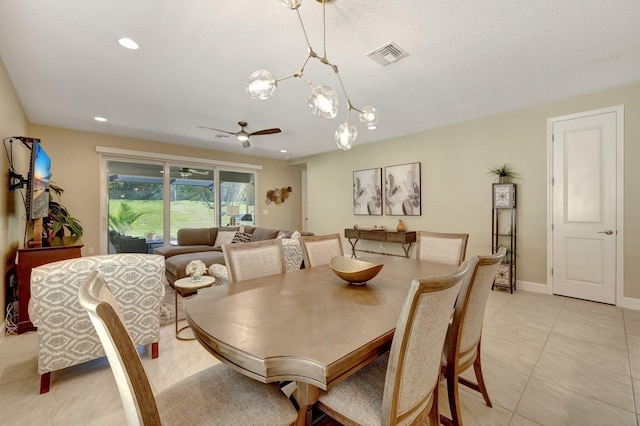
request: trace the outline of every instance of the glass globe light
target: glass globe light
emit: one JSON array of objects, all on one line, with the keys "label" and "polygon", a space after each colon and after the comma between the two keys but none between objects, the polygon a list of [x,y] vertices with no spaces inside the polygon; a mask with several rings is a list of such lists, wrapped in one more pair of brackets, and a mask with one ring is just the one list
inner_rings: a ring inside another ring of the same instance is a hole
[{"label": "glass globe light", "polygon": [[277,82],[273,75],[268,70],[260,69],[251,74],[245,83],[245,87],[248,94],[252,99],[266,100],[273,95],[277,87]]},{"label": "glass globe light", "polygon": [[280,4],[283,6],[293,10],[294,9],[296,9],[301,6],[302,0],[280,0]]},{"label": "glass globe light", "polygon": [[331,87],[323,85],[324,86],[318,86],[312,90],[311,94],[308,100],[309,107],[313,114],[321,118],[333,119],[337,116],[339,103],[338,97],[335,91]]},{"label": "glass globe light", "polygon": [[339,125],[335,133],[335,140],[339,149],[348,150],[352,147],[355,140],[357,136],[357,129],[347,121]]},{"label": "glass globe light", "polygon": [[369,129],[376,129],[379,118],[378,114],[376,110],[373,106],[368,105],[362,108],[362,112],[359,114],[360,122],[365,125]]}]

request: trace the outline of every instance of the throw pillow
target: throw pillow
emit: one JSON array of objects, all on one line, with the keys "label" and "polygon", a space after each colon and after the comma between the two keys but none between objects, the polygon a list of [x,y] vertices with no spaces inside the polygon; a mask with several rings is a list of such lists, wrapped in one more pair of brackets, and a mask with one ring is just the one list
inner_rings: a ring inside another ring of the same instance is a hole
[{"label": "throw pillow", "polygon": [[232,240],[231,243],[243,243],[250,242],[252,238],[252,235],[247,233],[240,232],[236,232],[235,235]]},{"label": "throw pillow", "polygon": [[236,232],[235,230],[233,231],[218,231],[218,232],[214,246],[221,247],[225,244],[230,244],[235,236]]},{"label": "throw pillow", "polygon": [[282,238],[283,252],[285,260],[286,271],[289,272],[299,270],[301,266],[303,258],[303,253],[301,244],[299,239]]},{"label": "throw pillow", "polygon": [[297,230],[292,233],[290,238],[293,239],[300,239],[301,235],[299,231],[298,232]]},{"label": "throw pillow", "polygon": [[278,233],[276,238],[278,239],[289,238],[291,237],[291,233],[290,231],[286,231],[280,230]]}]

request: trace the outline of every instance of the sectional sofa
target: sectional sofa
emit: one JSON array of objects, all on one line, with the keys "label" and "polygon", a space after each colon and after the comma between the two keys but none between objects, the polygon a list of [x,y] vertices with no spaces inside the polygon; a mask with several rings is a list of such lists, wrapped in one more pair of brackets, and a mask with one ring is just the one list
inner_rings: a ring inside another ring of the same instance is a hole
[{"label": "sectional sofa", "polygon": [[[177,245],[154,248],[154,253],[165,256],[166,277],[172,285],[176,280],[187,276],[185,269],[188,263],[197,259],[202,261],[208,267],[213,264],[225,264],[224,256],[222,250],[222,245],[230,243],[238,243],[279,238],[290,238],[293,233],[292,231],[281,230],[257,227],[243,226],[239,227],[186,228],[177,231]],[[300,235],[314,235],[309,232],[304,232]]]}]

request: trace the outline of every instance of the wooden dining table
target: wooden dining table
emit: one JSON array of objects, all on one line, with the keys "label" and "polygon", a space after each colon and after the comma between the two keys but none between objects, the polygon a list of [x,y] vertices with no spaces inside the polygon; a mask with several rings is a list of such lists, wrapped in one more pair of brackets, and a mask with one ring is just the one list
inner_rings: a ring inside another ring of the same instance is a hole
[{"label": "wooden dining table", "polygon": [[326,265],[203,289],[197,297],[185,303],[187,319],[197,340],[220,361],[251,378],[266,383],[293,380],[297,385],[294,396],[300,408],[297,424],[310,424],[312,407],[319,397],[320,390],[327,390],[369,363],[389,349],[401,308],[412,279],[447,274],[455,270],[455,266],[425,261],[393,257],[362,258],[362,260],[385,264],[378,275],[364,285],[353,285],[342,280]]}]

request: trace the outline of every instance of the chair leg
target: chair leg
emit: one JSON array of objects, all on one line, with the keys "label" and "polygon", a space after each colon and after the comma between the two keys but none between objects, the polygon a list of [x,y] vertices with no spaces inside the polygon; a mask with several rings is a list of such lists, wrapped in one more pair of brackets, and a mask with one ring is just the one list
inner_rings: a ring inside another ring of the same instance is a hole
[{"label": "chair leg", "polygon": [[41,375],[40,391],[40,395],[41,394],[49,392],[50,387],[51,373],[52,372],[48,372]]},{"label": "chair leg", "polygon": [[479,388],[488,407],[492,407],[492,405],[484,380],[481,365],[480,348],[478,348],[478,354],[474,363],[474,369]]},{"label": "chair leg", "polygon": [[154,359],[158,358],[159,354],[159,342],[154,342],[151,344],[152,352],[152,359]]},{"label": "chair leg", "polygon": [[456,371],[448,371],[446,376],[447,378],[447,385],[448,397],[451,414],[451,421],[454,426],[462,426],[462,419],[459,399],[458,380],[458,375]]}]

